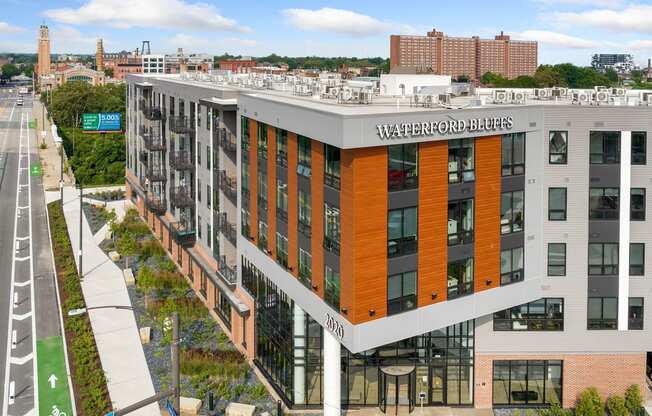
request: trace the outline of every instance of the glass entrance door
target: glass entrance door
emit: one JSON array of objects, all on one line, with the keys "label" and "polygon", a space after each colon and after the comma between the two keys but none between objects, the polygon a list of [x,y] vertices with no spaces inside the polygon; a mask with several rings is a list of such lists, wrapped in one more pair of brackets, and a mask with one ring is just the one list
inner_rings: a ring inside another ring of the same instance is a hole
[{"label": "glass entrance door", "polygon": [[416,383],[414,367],[405,374],[389,374],[379,369],[379,409],[388,415],[397,416],[407,416],[414,410],[416,389]]},{"label": "glass entrance door", "polygon": [[446,401],[445,395],[446,391],[445,372],[445,366],[432,366],[431,369],[430,382],[431,380],[430,399],[430,403],[433,405],[443,405]]}]

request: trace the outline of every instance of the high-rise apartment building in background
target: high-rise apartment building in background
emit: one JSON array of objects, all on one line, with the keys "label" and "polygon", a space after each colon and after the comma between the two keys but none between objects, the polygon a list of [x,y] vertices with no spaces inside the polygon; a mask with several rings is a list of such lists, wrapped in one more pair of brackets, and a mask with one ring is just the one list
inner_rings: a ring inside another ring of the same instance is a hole
[{"label": "high-rise apartment building in background", "polygon": [[495,73],[511,79],[523,75],[534,75],[538,64],[538,47],[535,41],[511,40],[510,36],[501,33],[493,39],[482,39],[476,36],[469,38],[448,36],[441,32],[434,29],[425,36],[403,35],[390,35],[390,72],[411,72],[450,75],[455,79],[462,77],[467,77],[471,80],[478,80],[487,72]]},{"label": "high-rise apartment building in background", "polygon": [[591,66],[595,69],[604,73],[610,68],[620,74],[629,74],[635,67],[633,54],[593,54],[591,62]]},{"label": "high-rise apartment building in background", "polygon": [[[379,81],[341,80],[335,73],[312,77],[224,73],[167,75],[145,74],[127,76],[127,195],[220,325],[273,386],[273,393],[292,408],[323,408],[325,416],[339,415],[342,407],[373,406],[393,415],[397,407],[410,410],[423,399],[423,406],[535,407],[557,402],[572,408],[581,390],[595,385],[603,397],[623,393],[632,383],[646,388],[647,351],[652,351],[652,282],[647,276],[652,268],[652,228],[648,212],[652,164],[647,138],[651,135],[652,91],[544,89],[499,90],[477,89],[472,96],[451,95],[452,86],[432,86],[444,78],[432,75],[400,81],[398,74],[383,75]],[[428,93],[385,94],[401,83]]]}]

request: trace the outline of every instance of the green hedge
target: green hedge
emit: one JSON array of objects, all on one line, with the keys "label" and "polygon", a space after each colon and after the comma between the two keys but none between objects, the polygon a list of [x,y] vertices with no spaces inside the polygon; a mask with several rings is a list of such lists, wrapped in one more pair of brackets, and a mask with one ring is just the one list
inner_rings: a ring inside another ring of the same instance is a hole
[{"label": "green hedge", "polygon": [[77,415],[82,416],[93,416],[105,414],[111,409],[104,371],[103,372],[89,318],[86,314],[72,317],[67,316],[69,310],[85,307],[78,273],[74,261],[73,254],[62,208],[59,201],[55,201],[48,204],[48,213],[52,237],[52,245],[54,253],[58,283],[60,291],[68,351],[77,408]]}]

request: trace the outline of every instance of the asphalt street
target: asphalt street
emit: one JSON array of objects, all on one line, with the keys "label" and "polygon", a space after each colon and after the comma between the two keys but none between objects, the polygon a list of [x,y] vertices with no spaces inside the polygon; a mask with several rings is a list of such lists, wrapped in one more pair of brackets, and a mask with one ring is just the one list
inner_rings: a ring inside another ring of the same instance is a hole
[{"label": "asphalt street", "polygon": [[[16,90],[0,89],[0,337],[5,337],[0,343],[0,357],[5,356],[5,365],[0,365],[0,376],[4,381],[4,393],[0,398],[3,415],[21,416],[30,414],[68,416],[70,398],[67,387],[68,379],[62,340],[61,324],[47,221],[45,199],[37,150],[37,133],[34,128],[31,96],[24,98],[24,105],[18,106]],[[51,396],[54,391],[59,392],[63,385],[67,386],[60,400]],[[55,364],[61,362],[61,368]]]}]

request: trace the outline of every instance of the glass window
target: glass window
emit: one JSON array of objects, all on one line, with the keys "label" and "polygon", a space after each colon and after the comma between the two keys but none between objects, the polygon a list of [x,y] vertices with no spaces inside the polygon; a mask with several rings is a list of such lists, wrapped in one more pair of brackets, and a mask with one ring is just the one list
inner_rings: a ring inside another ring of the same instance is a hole
[{"label": "glass window", "polygon": [[589,246],[588,256],[589,264],[589,275],[618,275],[618,243],[590,243]]},{"label": "glass window", "polygon": [[618,164],[620,161],[620,132],[612,132],[592,131],[590,134],[590,164]]},{"label": "glass window", "polygon": [[276,128],[276,158],[278,165],[282,166],[287,167],[287,131],[283,129]]},{"label": "glass window", "polygon": [[543,404],[562,403],[562,372],[563,362],[559,360],[494,360],[493,365],[493,405],[529,406],[539,406]]},{"label": "glass window", "polygon": [[283,182],[284,181],[277,180],[277,184],[276,207],[277,211],[276,212],[278,217],[287,222],[288,204],[288,184]]},{"label": "glass window", "polygon": [[287,237],[277,232],[276,235],[276,260],[283,268],[288,269],[288,241]]},{"label": "glass window", "polygon": [[325,169],[324,174],[324,183],[329,186],[336,189],[340,189],[340,149],[334,146],[324,144],[325,163],[324,165]]},{"label": "glass window", "polygon": [[257,198],[258,206],[261,211],[266,211],[268,206],[267,202],[268,202],[267,176],[263,171],[259,171],[257,181],[257,189],[258,193]]},{"label": "glass window", "polygon": [[644,276],[645,247],[645,243],[630,243],[629,262],[629,272],[630,276]]},{"label": "glass window", "polygon": [[566,188],[549,188],[548,197],[548,219],[551,221],[566,221],[567,193]]},{"label": "glass window", "polygon": [[548,243],[548,276],[566,276],[566,243]]},{"label": "glass window", "polygon": [[299,189],[298,196],[298,228],[300,232],[307,236],[311,236],[311,199],[310,194],[303,191]]},{"label": "glass window", "polygon": [[563,331],[564,325],[563,302],[563,298],[544,298],[529,303],[517,306],[497,312],[493,314],[493,323],[494,331]]},{"label": "glass window", "polygon": [[449,299],[468,294],[473,293],[473,257],[448,263],[448,284],[447,282],[448,290],[448,297]]},{"label": "glass window", "polygon": [[473,224],[474,217],[473,208],[473,199],[465,199],[467,200],[449,201],[448,206],[448,245],[453,245],[471,243],[474,237],[473,232],[474,229]]},{"label": "glass window", "polygon": [[631,141],[631,165],[646,165],[646,132],[632,132]]},{"label": "glass window", "polygon": [[401,144],[388,146],[388,190],[393,191],[416,188],[418,185],[418,144],[414,143],[410,144]]},{"label": "glass window", "polygon": [[589,199],[589,219],[612,220],[617,220],[619,216],[619,188],[590,188]]},{"label": "glass window", "polygon": [[417,250],[417,207],[392,210],[388,211],[388,256],[392,257],[415,253]]},{"label": "glass window", "polygon": [[643,330],[644,302],[644,298],[640,297],[629,297],[628,314],[628,330]]},{"label": "glass window", "polygon": [[206,187],[206,204],[208,209],[212,208],[211,207],[211,197],[212,195],[211,190],[211,186],[207,184]]},{"label": "glass window", "polygon": [[219,315],[226,326],[230,329],[231,327],[231,306],[227,296],[223,294],[223,292],[216,287],[218,286],[214,286],[214,292],[215,304],[214,311]]},{"label": "glass window", "polygon": [[524,280],[524,275],[523,265],[524,263],[524,247],[517,247],[519,248],[510,249],[501,251],[501,285],[505,285]]},{"label": "glass window", "polygon": [[267,128],[269,127],[265,124],[258,121],[258,130],[257,145],[258,155],[259,159],[267,160],[268,143]]},{"label": "glass window", "polygon": [[[311,140],[304,136],[298,135],[298,163],[305,167],[310,168],[311,164]],[[309,174],[305,176],[310,176]]]},{"label": "glass window", "polygon": [[325,266],[325,283],[324,298],[325,302],[334,308],[339,312],[340,302],[340,279],[339,272],[335,271],[328,266]]},{"label": "glass window", "polygon": [[449,183],[454,183],[474,181],[475,179],[474,162],[474,138],[468,138],[466,139],[457,139],[448,141],[448,165]]},{"label": "glass window", "polygon": [[510,134],[502,135],[502,145],[501,149],[502,157],[502,176],[524,175],[525,166],[525,133],[514,133]]},{"label": "glass window", "polygon": [[598,329],[617,329],[618,307],[617,302],[617,298],[613,297],[590,297],[588,300],[588,314],[587,329],[591,330]]},{"label": "glass window", "polygon": [[516,191],[512,192],[501,193],[501,234],[508,234],[523,231],[524,221],[524,191]]},{"label": "glass window", "polygon": [[631,188],[630,211],[630,221],[645,221],[646,217],[646,188]]},{"label": "glass window", "polygon": [[299,248],[298,270],[298,274],[300,279],[306,286],[311,287],[311,280],[312,276],[311,265],[311,254],[303,249]]},{"label": "glass window", "polygon": [[415,270],[411,272],[403,273],[388,276],[388,315],[396,314],[405,311],[413,309],[416,307],[417,293],[417,274]]},{"label": "glass window", "polygon": [[249,120],[247,117],[241,116],[241,147],[243,151],[248,151],[249,147]]},{"label": "glass window", "polygon": [[549,164],[567,164],[567,150],[568,131],[549,131]]},{"label": "glass window", "polygon": [[324,210],[325,218],[325,232],[323,244],[326,249],[336,254],[339,254],[340,246],[340,209],[331,206],[327,203],[325,203],[325,212]]},{"label": "glass window", "polygon": [[266,222],[262,220],[258,220],[258,247],[263,250],[266,251],[268,250],[268,226]]}]

